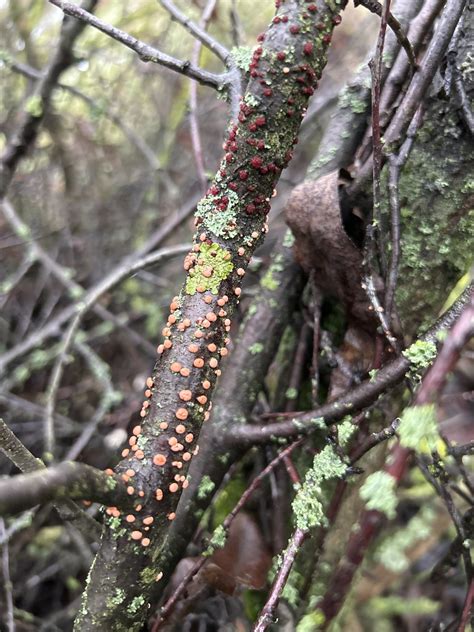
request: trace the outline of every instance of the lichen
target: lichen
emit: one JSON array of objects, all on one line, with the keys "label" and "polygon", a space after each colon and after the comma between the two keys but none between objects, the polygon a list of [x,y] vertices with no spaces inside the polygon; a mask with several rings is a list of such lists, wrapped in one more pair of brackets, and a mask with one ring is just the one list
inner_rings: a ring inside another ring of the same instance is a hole
[{"label": "lichen", "polygon": [[237,47],[233,47],[230,52],[234,61],[238,68],[248,73],[253,54],[253,50],[251,47],[243,46],[239,46]]},{"label": "lichen", "polygon": [[361,497],[366,503],[367,510],[375,510],[385,514],[390,520],[396,516],[397,498],[395,491],[396,487],[396,482],[395,478],[386,472],[380,471],[369,475],[359,491]]},{"label": "lichen", "polygon": [[[218,294],[220,284],[232,271],[234,267],[229,257],[230,253],[216,243],[209,244],[201,243],[199,254],[197,258],[197,265],[190,269],[186,283],[186,292],[193,295],[197,292],[197,288],[200,287],[214,294]],[[203,270],[206,266],[212,268],[212,274],[210,277],[204,276]]]},{"label": "lichen", "polygon": [[289,248],[293,246],[295,242],[295,238],[291,230],[289,229],[288,229],[285,234],[283,241],[283,246]]},{"label": "lichen", "polygon": [[352,418],[349,416],[344,419],[338,427],[338,438],[339,442],[342,447],[346,447],[354,433],[357,429],[357,426],[352,422]]},{"label": "lichen", "polygon": [[375,553],[374,557],[376,561],[382,564],[390,571],[399,574],[408,569],[411,563],[408,554],[409,549],[421,541],[426,540],[432,531],[432,527],[436,514],[432,507],[425,505],[420,510],[409,522],[404,528],[399,528],[396,532],[391,534],[378,548]]},{"label": "lichen", "polygon": [[249,347],[249,351],[252,355],[256,355],[261,353],[264,349],[264,345],[261,343],[257,342],[255,343]]},{"label": "lichen", "polygon": [[419,380],[422,376],[424,370],[430,366],[437,354],[436,346],[433,342],[420,340],[418,340],[402,353],[409,360],[411,365],[409,373],[410,376]]},{"label": "lichen", "polygon": [[197,493],[197,497],[201,500],[205,498],[210,494],[211,494],[215,487],[215,484],[208,475],[204,475],[201,480]]},{"label": "lichen", "polygon": [[296,632],[313,632],[319,628],[324,624],[325,620],[325,616],[320,609],[315,610],[315,611],[305,615],[298,623],[296,628]]},{"label": "lichen", "polygon": [[408,448],[423,454],[430,454],[435,451],[439,452],[443,457],[446,453],[446,447],[439,434],[435,408],[434,404],[425,404],[425,405],[409,407],[404,410],[398,429],[401,445]]},{"label": "lichen", "polygon": [[314,457],[313,465],[306,474],[304,482],[298,490],[292,504],[293,510],[296,520],[296,526],[304,531],[306,531],[318,525],[326,526],[327,522],[322,501],[322,490],[321,486],[323,482],[335,478],[341,478],[347,470],[347,466],[334,451],[333,446],[326,446],[321,452]]},{"label": "lichen", "polygon": [[145,599],[143,595],[139,595],[133,599],[128,608],[129,613],[134,614],[138,612],[141,607],[145,604]]},{"label": "lichen", "polygon": [[107,600],[106,604],[108,608],[111,608],[119,606],[125,600],[126,596],[124,589],[116,588],[113,596],[107,599]]},{"label": "lichen", "polygon": [[216,550],[224,547],[227,537],[227,533],[223,526],[219,524],[215,529],[212,535],[207,548],[203,555],[209,556],[213,554]]},{"label": "lichen", "polygon": [[[208,230],[217,236],[226,239],[236,237],[239,231],[237,224],[237,213],[239,205],[239,195],[234,191],[228,189],[224,193],[220,193],[216,195],[209,194],[199,202],[196,211],[195,216],[202,220],[202,224]],[[218,205],[221,201],[223,197],[227,198],[227,207],[223,210],[219,209]]]}]

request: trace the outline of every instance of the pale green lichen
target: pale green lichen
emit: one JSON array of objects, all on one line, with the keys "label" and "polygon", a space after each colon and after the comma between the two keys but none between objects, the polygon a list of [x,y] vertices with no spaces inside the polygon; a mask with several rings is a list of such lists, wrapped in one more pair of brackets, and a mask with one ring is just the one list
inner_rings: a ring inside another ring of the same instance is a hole
[{"label": "pale green lichen", "polygon": [[378,548],[375,553],[374,557],[376,561],[382,564],[390,571],[399,574],[407,570],[411,563],[408,554],[409,549],[416,545],[417,543],[427,539],[431,532],[433,527],[433,522],[436,516],[436,512],[429,505],[425,505],[420,510],[409,522],[404,528],[399,529],[388,537]]},{"label": "pale green lichen", "polygon": [[288,229],[285,234],[283,241],[283,246],[289,248],[293,246],[295,242],[295,238],[291,230],[289,229]]},{"label": "pale green lichen", "polygon": [[257,342],[255,343],[249,347],[249,351],[252,355],[256,355],[261,353],[264,349],[264,345],[261,343]]},{"label": "pale green lichen", "polygon": [[219,524],[215,529],[212,535],[207,548],[203,555],[208,556],[213,554],[216,550],[224,547],[227,537],[227,533],[223,526]]},{"label": "pale green lichen", "polygon": [[359,492],[361,497],[366,503],[367,510],[375,510],[385,514],[390,520],[396,516],[397,498],[395,491],[396,489],[396,482],[395,478],[386,472],[380,471],[372,474],[366,479]]},{"label": "pale green lichen", "polygon": [[[202,225],[208,230],[217,236],[226,239],[236,237],[239,231],[237,224],[237,213],[239,205],[239,195],[234,191],[228,189],[224,193],[220,193],[216,196],[209,194],[199,202],[195,215],[202,220]],[[217,205],[224,195],[228,198],[228,203],[225,210],[218,210]]]},{"label": "pale green lichen", "polygon": [[145,599],[143,595],[139,595],[133,599],[128,608],[128,611],[132,614],[134,614],[138,612],[141,607],[145,604]]},{"label": "pale green lichen", "polygon": [[418,340],[402,353],[409,360],[411,365],[410,370],[410,376],[420,379],[424,370],[430,366],[437,354],[436,346],[433,342],[420,340]]},{"label": "pale green lichen", "polygon": [[230,52],[233,59],[238,68],[248,73],[253,54],[253,50],[251,47],[243,46],[239,46],[237,47],[233,47]]},{"label": "pale green lichen", "polygon": [[201,500],[205,498],[210,494],[211,494],[215,487],[215,484],[208,475],[204,475],[201,480],[197,493],[197,497]]},{"label": "pale green lichen", "polygon": [[279,286],[279,280],[274,276],[283,270],[283,259],[282,255],[277,255],[274,262],[270,266],[262,278],[260,282],[261,287],[271,291],[275,291]]},{"label": "pale green lichen", "polygon": [[325,620],[325,616],[321,610],[317,609],[315,611],[305,615],[300,621],[297,625],[296,632],[313,632],[319,628],[324,624]]},{"label": "pale green lichen", "polygon": [[42,99],[40,95],[31,95],[27,100],[24,107],[25,112],[36,118],[42,117],[43,112],[43,104]]},{"label": "pale green lichen", "polygon": [[339,442],[342,447],[346,447],[348,444],[354,433],[357,429],[357,426],[352,422],[352,418],[348,416],[342,422],[338,427],[338,438]]},{"label": "pale green lichen", "polygon": [[285,395],[287,399],[292,400],[296,399],[298,396],[298,392],[296,388],[292,387],[291,387],[286,390]]},{"label": "pale green lichen", "polygon": [[107,600],[106,604],[108,608],[111,608],[119,606],[125,600],[126,596],[125,591],[124,589],[116,588],[113,596],[107,599]]},{"label": "pale green lichen", "polygon": [[[193,295],[197,292],[197,288],[200,287],[214,294],[218,294],[220,283],[229,276],[234,267],[230,259],[230,253],[216,243],[209,244],[203,243],[200,247],[199,256],[198,254],[196,265],[190,269],[186,283],[186,292]],[[203,275],[202,270],[207,267],[212,268],[212,275],[209,277]]]},{"label": "pale green lichen", "polygon": [[305,479],[302,485],[298,490],[292,504],[296,520],[296,524],[299,529],[306,531],[318,525],[327,526],[327,520],[324,513],[324,509],[322,501],[322,490],[321,486],[323,482],[335,478],[339,478],[343,477],[347,470],[347,466],[334,451],[333,446],[326,446],[321,452],[314,457],[313,465],[306,474]]},{"label": "pale green lichen", "polygon": [[446,449],[439,434],[435,408],[434,404],[426,404],[419,406],[409,407],[404,410],[398,429],[401,445],[408,448],[424,454],[430,454],[437,451],[444,457]]}]

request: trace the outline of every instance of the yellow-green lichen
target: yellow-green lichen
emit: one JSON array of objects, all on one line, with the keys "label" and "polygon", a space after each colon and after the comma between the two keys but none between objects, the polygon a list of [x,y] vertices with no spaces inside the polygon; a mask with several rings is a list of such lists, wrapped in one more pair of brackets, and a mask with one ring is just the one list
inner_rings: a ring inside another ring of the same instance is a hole
[{"label": "yellow-green lichen", "polygon": [[396,482],[395,478],[386,472],[381,471],[370,474],[360,489],[360,496],[366,503],[367,510],[375,510],[385,514],[390,520],[396,516],[397,498],[395,491],[396,489]]},{"label": "yellow-green lichen", "polygon": [[[234,267],[230,259],[230,253],[216,243],[209,244],[201,243],[199,254],[197,258],[196,265],[189,270],[188,277],[186,283],[186,293],[193,295],[197,292],[198,287],[205,291],[209,291],[214,294],[218,294],[220,283],[229,276]],[[202,273],[209,268],[213,270],[211,276],[206,276]]]},{"label": "yellow-green lichen", "polygon": [[411,377],[414,377],[420,380],[424,370],[430,366],[437,354],[436,346],[433,342],[420,340],[418,340],[402,353],[409,360],[411,365],[409,373]]},{"label": "yellow-green lichen", "polygon": [[319,454],[314,457],[313,465],[306,474],[305,479],[298,491],[293,501],[292,505],[295,516],[297,528],[307,531],[318,525],[327,525],[327,520],[324,514],[324,509],[322,499],[322,483],[333,478],[341,478],[346,472],[347,466],[334,451],[333,446],[326,446]]},{"label": "yellow-green lichen", "polygon": [[214,531],[209,542],[209,544],[204,554],[205,556],[209,556],[213,554],[216,550],[224,547],[227,537],[227,533],[223,526],[219,525]]},{"label": "yellow-green lichen", "polygon": [[211,494],[215,487],[215,484],[208,475],[204,475],[201,480],[197,493],[198,499],[203,499],[210,494]]},{"label": "yellow-green lichen", "polygon": [[434,404],[426,404],[421,406],[407,407],[403,413],[398,430],[401,445],[414,450],[420,453],[429,454],[438,451],[443,457],[446,453],[445,445],[439,434],[435,408]]}]

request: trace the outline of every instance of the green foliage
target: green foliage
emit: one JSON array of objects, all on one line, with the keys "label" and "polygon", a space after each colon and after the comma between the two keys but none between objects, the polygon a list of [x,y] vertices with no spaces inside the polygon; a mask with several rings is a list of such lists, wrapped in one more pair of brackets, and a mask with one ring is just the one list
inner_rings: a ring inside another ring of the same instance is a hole
[{"label": "green foliage", "polygon": [[408,407],[404,410],[398,430],[401,445],[421,453],[430,454],[435,451],[439,451],[443,456],[446,450],[439,434],[435,408],[434,404],[426,404],[421,406]]},{"label": "green foliage", "polygon": [[[201,245],[197,261],[197,265],[190,269],[186,283],[186,292],[189,294],[196,294],[198,286],[204,288],[214,294],[218,294],[219,287],[221,282],[228,277],[234,266],[230,260],[228,251],[223,248],[216,243],[209,244],[203,243]],[[211,277],[204,276],[203,271],[204,267],[211,267],[213,271]]]},{"label": "green foliage", "polygon": [[319,610],[315,610],[315,611],[305,615],[298,623],[296,628],[296,632],[313,632],[317,629],[324,624],[325,618],[324,614]]},{"label": "green foliage", "polygon": [[380,471],[374,473],[367,477],[359,492],[361,497],[366,503],[367,510],[376,510],[385,514],[390,520],[396,516],[397,498],[395,491],[396,487],[396,479],[384,471]]},{"label": "green foliage", "polygon": [[304,482],[298,491],[292,504],[297,526],[305,532],[318,525],[326,525],[327,521],[324,513],[322,493],[322,483],[334,478],[341,478],[345,473],[347,469],[347,465],[342,461],[331,446],[326,446],[321,452],[314,457],[313,464],[311,468],[307,471]]},{"label": "green foliage", "polygon": [[367,605],[367,609],[371,611],[372,617],[384,617],[405,615],[403,616],[415,615],[422,616],[433,615],[439,610],[440,604],[428,598],[422,597],[411,599],[404,597],[393,595],[386,597],[375,597],[370,600]]},{"label": "green foliage", "polygon": [[227,533],[223,526],[219,524],[215,529],[212,535],[207,548],[203,555],[208,556],[213,554],[216,550],[224,547],[227,537]]}]

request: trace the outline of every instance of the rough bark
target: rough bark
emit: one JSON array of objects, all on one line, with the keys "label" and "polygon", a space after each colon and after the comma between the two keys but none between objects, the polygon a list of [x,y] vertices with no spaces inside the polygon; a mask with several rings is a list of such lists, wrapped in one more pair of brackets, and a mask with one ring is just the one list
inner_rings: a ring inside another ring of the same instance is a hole
[{"label": "rough bark", "polygon": [[163,573],[159,562],[164,542],[182,490],[188,483],[186,477],[190,459],[197,450],[197,442],[202,424],[208,416],[212,392],[220,371],[219,362],[227,353],[226,345],[232,314],[238,302],[241,280],[253,252],[263,237],[270,198],[281,171],[289,162],[309,97],[313,92],[325,62],[325,52],[345,1],[330,0],[318,6],[297,0],[279,2],[277,15],[255,50],[250,69],[251,81],[241,104],[238,122],[232,126],[225,144],[226,154],[209,192],[199,205],[196,218],[198,227],[193,249],[186,259],[187,279],[179,297],[172,302],[168,325],[164,330],[165,342],[159,347],[160,357],[147,388],[147,400],[142,410],[143,422],[131,439],[131,449],[117,468],[121,474],[132,468],[136,507],[134,526],[120,517],[107,520],[98,554],[91,570],[82,606],[76,621],[75,630],[139,631],[147,614],[150,596]]}]

